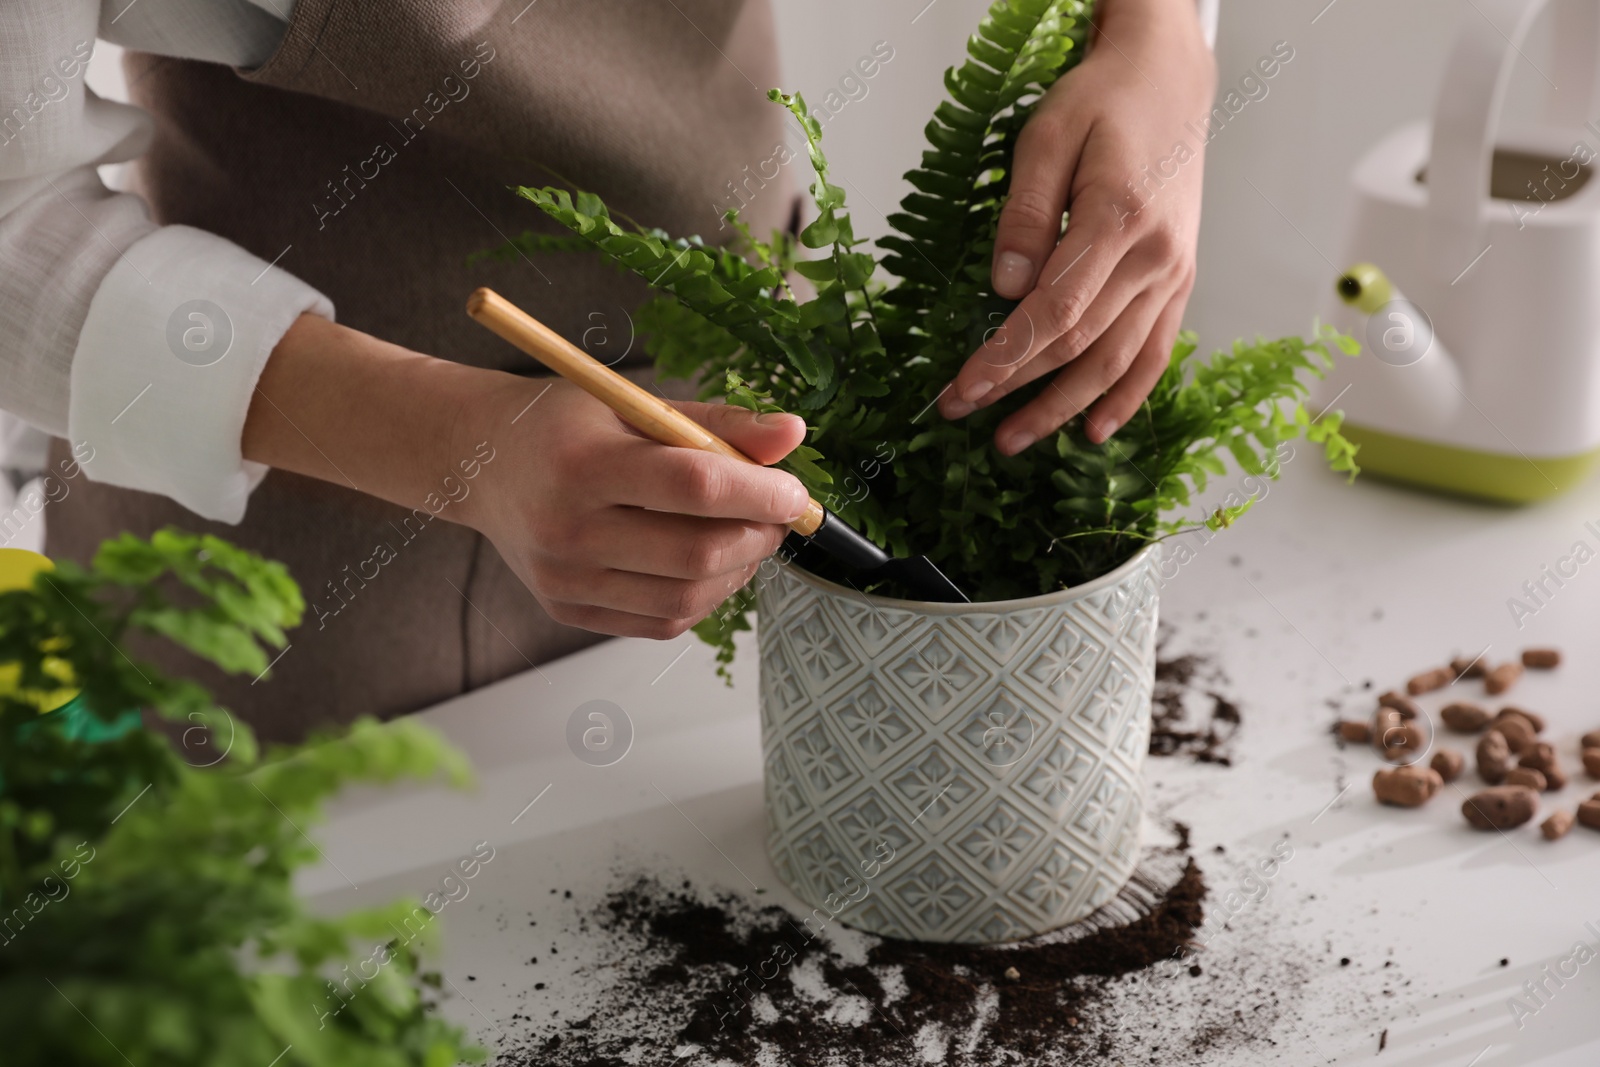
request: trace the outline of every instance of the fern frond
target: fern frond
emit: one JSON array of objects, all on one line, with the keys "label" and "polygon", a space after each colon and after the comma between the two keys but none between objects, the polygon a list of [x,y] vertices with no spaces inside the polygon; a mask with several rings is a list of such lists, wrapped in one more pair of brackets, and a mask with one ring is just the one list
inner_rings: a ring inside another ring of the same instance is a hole
[{"label": "fern frond", "polygon": [[1081,56],[1087,21],[1079,22],[1089,7],[1083,0],[1002,0],[993,4],[968,45],[968,60],[944,74],[950,99],[941,104],[924,130],[930,147],[923,153],[921,166],[905,175],[914,188],[888,220],[898,232],[877,242],[886,252],[883,267],[902,280],[893,300],[902,306],[933,312],[952,285],[968,280],[965,268],[977,262],[986,266],[993,226],[1005,190],[1011,143],[1031,109],[1028,98],[1044,91]]}]

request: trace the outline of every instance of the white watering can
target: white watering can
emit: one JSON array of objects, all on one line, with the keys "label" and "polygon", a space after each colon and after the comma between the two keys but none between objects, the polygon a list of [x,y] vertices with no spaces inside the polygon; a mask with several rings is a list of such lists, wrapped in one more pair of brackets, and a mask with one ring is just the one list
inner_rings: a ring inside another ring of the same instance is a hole
[{"label": "white watering can", "polygon": [[1600,460],[1600,180],[1593,180],[1591,161],[1600,165],[1600,105],[1596,105],[1596,67],[1600,44],[1600,3],[1559,7],[1550,127],[1512,142],[1496,140],[1499,115],[1523,42],[1546,0],[1473,0],[1448,59],[1432,123],[1408,124],[1373,147],[1352,172],[1355,202],[1344,262],[1357,264],[1340,278],[1327,321],[1364,342],[1361,358],[1342,361],[1313,398],[1342,408],[1364,472],[1456,493],[1509,502],[1533,501],[1576,486]]}]

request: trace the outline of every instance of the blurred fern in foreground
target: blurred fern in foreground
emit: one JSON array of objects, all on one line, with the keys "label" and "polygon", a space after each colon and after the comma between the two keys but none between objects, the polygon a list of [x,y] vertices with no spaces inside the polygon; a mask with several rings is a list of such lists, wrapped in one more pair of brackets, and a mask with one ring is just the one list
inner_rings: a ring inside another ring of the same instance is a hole
[{"label": "blurred fern in foreground", "polygon": [[[436,978],[421,972],[419,951],[431,926],[416,920],[416,903],[400,902],[331,919],[314,916],[292,891],[293,874],[322,858],[310,837],[328,799],[349,783],[443,776],[460,784],[470,775],[463,758],[417,724],[359,722],[343,735],[259,754],[252,735],[194,682],[167,677],[127,649],[133,636],[170,640],[228,671],[262,675],[304,610],[300,592],[283,567],[215,538],[162,530],[146,542],[129,535],[104,544],[88,570],[66,562],[35,577],[34,588],[0,593],[0,782],[0,1021],[5,1063],[185,1067],[442,1067],[483,1059],[434,1009]],[[140,708],[181,726],[180,748],[140,725]],[[82,689],[76,704],[42,715],[40,697],[65,685]]]}]

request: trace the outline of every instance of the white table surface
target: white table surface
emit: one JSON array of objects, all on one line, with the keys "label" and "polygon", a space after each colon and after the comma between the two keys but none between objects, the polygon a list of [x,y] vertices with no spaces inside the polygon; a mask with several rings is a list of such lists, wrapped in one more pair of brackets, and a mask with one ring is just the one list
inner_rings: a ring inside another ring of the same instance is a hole
[{"label": "white table surface", "polygon": [[[1562,842],[1544,842],[1533,823],[1507,835],[1469,830],[1453,787],[1416,812],[1378,807],[1369,790],[1378,758],[1364,747],[1341,751],[1328,734],[1334,698],[1362,717],[1374,694],[1461,651],[1499,661],[1532,644],[1560,645],[1567,661],[1557,672],[1530,672],[1507,698],[1545,713],[1573,783],[1544,803],[1572,806],[1599,787],[1578,766],[1576,737],[1600,726],[1600,559],[1584,565],[1519,632],[1506,601],[1581,540],[1600,550],[1600,484],[1591,483],[1551,502],[1521,510],[1484,507],[1328,476],[1303,449],[1255,510],[1200,551],[1162,593],[1171,651],[1198,650],[1218,660],[1244,713],[1231,768],[1158,758],[1148,761],[1151,814],[1186,821],[1216,909],[1285,833],[1295,849],[1260,899],[1243,905],[1203,951],[1216,963],[1191,988],[1250,1013],[1264,997],[1279,1005],[1269,1038],[1191,1062],[1444,1065],[1571,1065],[1600,1063],[1600,960],[1588,963],[1517,1028],[1507,1002],[1584,942],[1600,950],[1600,833],[1577,826]],[[630,873],[654,870],[731,890],[767,889],[760,902],[790,902],[764,856],[754,641],[742,646],[731,690],[713,675],[710,651],[688,636],[670,644],[616,640],[445,704],[422,715],[473,758],[480,776],[474,792],[414,787],[344,798],[316,836],[329,860],[301,882],[320,908],[338,909],[436,889],[450,864],[487,840],[497,853],[440,917],[446,945],[437,965],[457,993],[446,1009],[492,1048],[519,1012],[547,1018],[552,1008],[593,997],[583,941],[558,932]],[[600,697],[627,711],[637,734],[626,758],[603,769],[580,762],[566,748],[566,720],[577,705]],[[1451,697],[1481,698],[1481,686],[1468,683],[1423,699],[1431,711]],[[1474,739],[1440,739],[1469,753]]]}]

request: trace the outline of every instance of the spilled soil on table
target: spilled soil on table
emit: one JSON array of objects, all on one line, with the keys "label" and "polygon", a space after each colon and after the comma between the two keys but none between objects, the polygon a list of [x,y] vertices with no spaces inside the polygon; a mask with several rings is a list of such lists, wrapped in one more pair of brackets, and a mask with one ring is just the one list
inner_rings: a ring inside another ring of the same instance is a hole
[{"label": "spilled soil on table", "polygon": [[[496,1050],[498,1067],[610,1067],[657,1062],[685,1067],[724,1064],[798,1065],[1055,1064],[1094,1062],[1136,1045],[1141,1063],[1189,1063],[1197,1055],[1265,1041],[1278,1017],[1275,983],[1211,973],[1202,968],[1196,935],[1205,921],[1206,877],[1182,845],[1147,850],[1131,882],[1113,901],[1082,923],[1026,941],[997,946],[938,945],[879,938],[846,928],[847,913],[822,928],[778,906],[762,906],[748,896],[701,891],[687,881],[670,886],[648,875],[625,882],[580,917],[579,925],[604,942],[603,958],[593,968],[595,995],[541,1019],[524,1014]],[[1151,1016],[1166,1001],[1185,1003],[1183,1023]]]},{"label": "spilled soil on table", "polygon": [[1231,766],[1233,742],[1242,722],[1241,710],[1237,702],[1223,693],[1230,681],[1215,660],[1202,654],[1163,655],[1164,640],[1158,648],[1152,703],[1152,725],[1148,754],[1159,757],[1186,756],[1197,762]]},{"label": "spilled soil on table", "polygon": [[[1176,883],[1165,888],[1144,879],[1135,891],[1155,898],[1151,913],[1125,925],[1111,925],[1072,942],[1026,944],[1003,950],[885,940],[869,949],[865,961],[854,965],[834,959],[781,909],[767,909],[737,934],[727,907],[698,905],[678,896],[662,914],[659,897],[633,892],[616,901],[619,917],[636,931],[670,932],[693,964],[713,963],[729,950],[775,964],[789,956],[800,967],[816,959],[823,992],[834,1010],[819,1017],[805,1010],[812,998],[793,982],[763,981],[758,973],[726,988],[726,994],[701,1004],[679,1036],[717,1057],[752,1063],[762,1044],[771,1044],[798,1063],[818,1063],[840,1050],[870,1055],[912,1034],[918,1049],[948,1044],[948,1037],[982,1027],[976,1051],[1004,1050],[1032,1055],[1078,1026],[1077,1015],[1088,1014],[1089,991],[1064,983],[1064,979],[1092,975],[1118,976],[1183,951],[1202,918],[1203,878],[1191,859]],[[766,998],[757,1015],[756,994]]]},{"label": "spilled soil on table", "polygon": [[818,929],[779,906],[760,907],[734,894],[701,895],[687,882],[673,888],[644,877],[612,893],[589,922],[623,950],[622,975],[598,1012],[552,1024],[545,1033],[501,1054],[501,1067],[620,1065],[632,1050],[647,1050],[646,1061],[701,1063],[884,1064],[979,1062],[1021,1054],[1031,1062],[1044,1051],[1102,1054],[1109,1045],[1096,1011],[1101,989],[1093,979],[1115,977],[1184,955],[1203,918],[1204,878],[1191,857],[1139,872],[1116,904],[1074,938],[1054,935],[1002,947],[927,944],[872,937],[832,925]]}]

